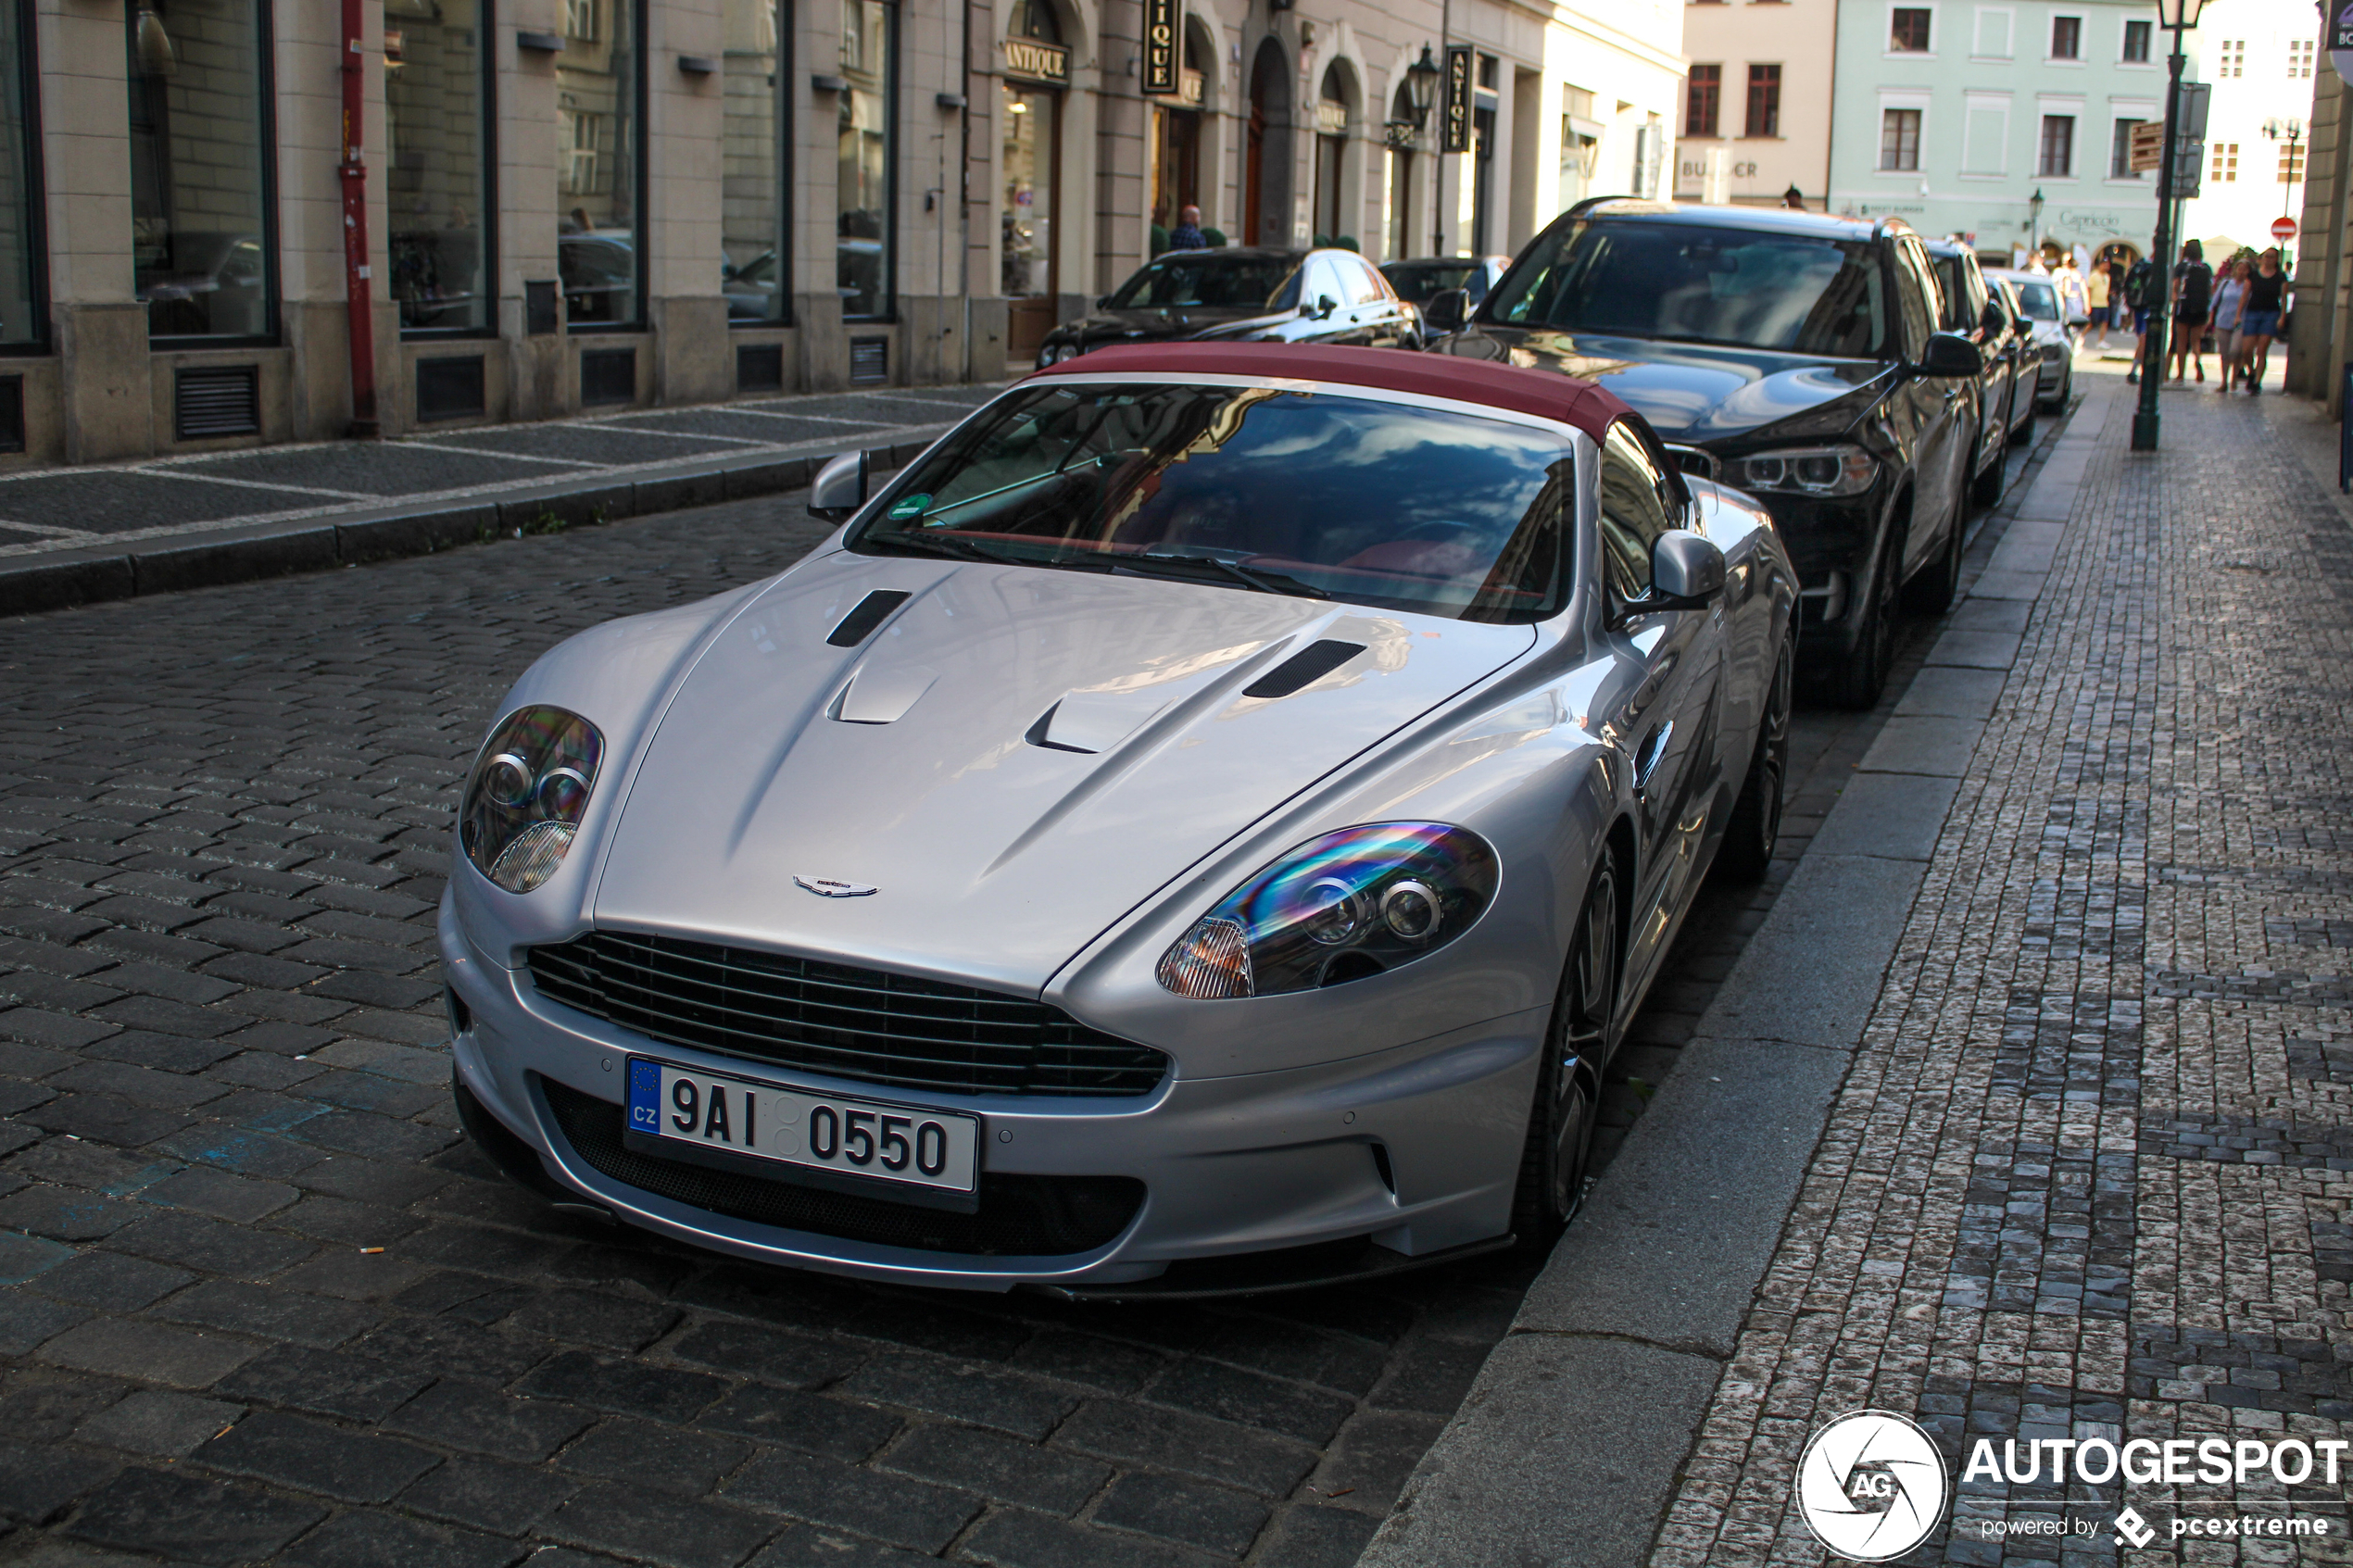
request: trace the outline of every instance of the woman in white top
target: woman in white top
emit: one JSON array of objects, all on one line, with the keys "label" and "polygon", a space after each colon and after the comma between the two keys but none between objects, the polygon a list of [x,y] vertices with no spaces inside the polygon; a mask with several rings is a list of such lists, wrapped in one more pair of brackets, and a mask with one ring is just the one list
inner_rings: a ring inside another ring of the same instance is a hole
[{"label": "woman in white top", "polygon": [[2226,395],[2232,390],[2237,367],[2235,345],[2246,304],[2248,264],[2244,255],[2226,264],[2215,293],[2210,326],[2221,356],[2223,373],[2218,394]]}]

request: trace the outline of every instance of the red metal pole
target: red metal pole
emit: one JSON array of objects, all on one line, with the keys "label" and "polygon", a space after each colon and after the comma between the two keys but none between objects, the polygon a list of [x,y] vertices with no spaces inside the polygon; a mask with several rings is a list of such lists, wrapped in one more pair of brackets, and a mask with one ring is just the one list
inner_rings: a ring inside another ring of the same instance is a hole
[{"label": "red metal pole", "polygon": [[342,186],[353,413],[349,433],[354,437],[374,437],[380,433],[377,410],[366,201],[366,171],[362,157],[362,119],[364,98],[363,0],[342,0],[342,162],[339,168]]}]

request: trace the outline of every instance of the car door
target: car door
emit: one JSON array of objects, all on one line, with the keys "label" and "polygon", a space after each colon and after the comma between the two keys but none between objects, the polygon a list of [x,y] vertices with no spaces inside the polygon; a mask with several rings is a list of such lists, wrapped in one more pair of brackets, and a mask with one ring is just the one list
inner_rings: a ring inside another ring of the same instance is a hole
[{"label": "car door", "polygon": [[1369,264],[1353,257],[1341,264],[1348,274],[1352,295],[1351,307],[1358,334],[1355,340],[1372,347],[1400,347],[1408,333],[1408,322],[1403,305],[1381,274]]},{"label": "car door", "polygon": [[[1902,572],[1906,576],[1944,545],[1948,526],[1955,523],[1978,418],[1978,383],[1972,378],[1910,375],[1897,395],[1910,404],[1918,433],[1913,457],[1913,515],[1903,543]],[[1896,300],[1907,362],[1918,364],[1925,351],[1927,336],[1939,328],[1941,298],[1924,249],[1916,236],[1899,235],[1894,245]]]},{"label": "car door", "polygon": [[1711,806],[1720,792],[1723,663],[1727,633],[1723,597],[1703,609],[1644,609],[1651,588],[1651,553],[1659,536],[1683,522],[1680,494],[1633,425],[1622,420],[1610,428],[1602,445],[1599,491],[1600,562],[1612,646],[1629,665],[1606,723],[1631,767],[1639,854],[1625,972],[1630,995],[1663,954],[1664,942],[1697,873]]},{"label": "car door", "polygon": [[1985,364],[1980,379],[1979,409],[1974,450],[1981,461],[1989,459],[2004,442],[2014,366],[2002,324],[1987,316],[1990,295],[1984,277],[1974,257],[1965,253],[1937,258],[1938,280],[1944,285],[1944,330],[1969,338],[1978,347]]},{"label": "car door", "polygon": [[[1353,329],[1347,304],[1348,293],[1332,258],[1327,255],[1311,255],[1303,264],[1299,298],[1301,312],[1295,327],[1285,334],[1290,341],[1327,344],[1343,341]],[[1331,301],[1332,308],[1327,313],[1322,307],[1325,300]]]}]

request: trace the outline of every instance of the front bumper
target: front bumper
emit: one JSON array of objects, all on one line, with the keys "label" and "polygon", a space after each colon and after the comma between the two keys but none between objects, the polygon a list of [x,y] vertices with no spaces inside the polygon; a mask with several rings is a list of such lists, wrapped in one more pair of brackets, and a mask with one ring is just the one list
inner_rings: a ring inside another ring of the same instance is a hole
[{"label": "front bumper", "polygon": [[[1155,1279],[1174,1261],[1261,1253],[1365,1237],[1406,1259],[1452,1252],[1505,1234],[1546,1012],[1541,1009],[1487,1021],[1403,1047],[1360,1055],[1335,1040],[1331,1061],[1297,1070],[1192,1080],[1172,1075],[1149,1095],[1132,1098],[950,1097],[824,1078],[656,1041],[539,997],[528,975],[491,962],[470,943],[445,899],[439,929],[446,975],[466,1019],[454,1042],[459,1081],[498,1123],[530,1147],[553,1182],[629,1223],[692,1244],[757,1261],[902,1283],[1001,1291],[1016,1285],[1103,1287]],[[1116,1236],[1079,1252],[1025,1256],[947,1250],[797,1229],[719,1211],[620,1178],[621,1161],[565,1135],[564,1115],[579,1128],[584,1098],[619,1105],[629,1054],[850,1096],[962,1111],[982,1119],[983,1176],[1078,1179],[1123,1178],[1142,1184],[1143,1198]]]}]

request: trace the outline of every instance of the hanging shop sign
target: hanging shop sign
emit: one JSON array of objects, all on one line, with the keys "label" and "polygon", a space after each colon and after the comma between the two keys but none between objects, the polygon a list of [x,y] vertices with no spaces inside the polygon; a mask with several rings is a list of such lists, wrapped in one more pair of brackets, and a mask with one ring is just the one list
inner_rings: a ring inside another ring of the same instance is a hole
[{"label": "hanging shop sign", "polygon": [[1466,45],[1448,45],[1446,52],[1441,152],[1461,153],[1470,150],[1473,85],[1472,50]]},{"label": "hanging shop sign", "polygon": [[1149,95],[1176,95],[1180,90],[1178,46],[1180,18],[1177,0],[1144,0],[1144,45],[1142,64],[1142,92]]},{"label": "hanging shop sign", "polygon": [[1034,40],[1010,38],[1003,41],[1002,45],[1008,75],[1057,86],[1067,86],[1069,80],[1069,52],[1064,47]]}]

